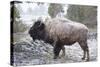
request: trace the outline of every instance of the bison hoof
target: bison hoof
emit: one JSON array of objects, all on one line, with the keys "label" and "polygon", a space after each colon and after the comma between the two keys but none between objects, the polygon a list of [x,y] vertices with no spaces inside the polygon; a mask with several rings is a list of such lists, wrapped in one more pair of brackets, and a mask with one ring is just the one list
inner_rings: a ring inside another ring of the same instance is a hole
[{"label": "bison hoof", "polygon": [[90,59],[86,59],[86,62],[90,61],[88,60]]},{"label": "bison hoof", "polygon": [[[87,63],[89,60],[89,58],[87,58],[86,61]],[[85,60],[84,56],[82,59],[83,60]]]},{"label": "bison hoof", "polygon": [[82,60],[85,60],[85,57],[83,57]]}]

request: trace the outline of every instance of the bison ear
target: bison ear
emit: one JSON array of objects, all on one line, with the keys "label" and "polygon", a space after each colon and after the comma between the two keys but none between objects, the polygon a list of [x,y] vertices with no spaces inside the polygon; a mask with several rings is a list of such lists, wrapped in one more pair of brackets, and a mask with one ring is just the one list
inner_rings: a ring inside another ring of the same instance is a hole
[{"label": "bison ear", "polygon": [[43,23],[41,23],[39,27],[40,30],[43,30],[45,28],[45,24]]}]

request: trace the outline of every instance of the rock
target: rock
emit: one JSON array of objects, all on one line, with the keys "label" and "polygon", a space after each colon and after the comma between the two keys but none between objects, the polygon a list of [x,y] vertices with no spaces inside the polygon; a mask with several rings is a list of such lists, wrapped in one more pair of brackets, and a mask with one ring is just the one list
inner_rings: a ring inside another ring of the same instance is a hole
[{"label": "rock", "polygon": [[[14,44],[14,63],[15,65],[19,64],[22,65],[24,63],[25,64],[33,62],[33,64],[43,64],[48,63],[45,61],[49,61],[49,58],[51,58],[52,60],[53,56],[53,47],[50,45],[48,45],[42,41],[40,41],[36,40],[35,42],[29,41],[24,41],[18,42]],[[33,60],[31,62],[27,60]],[[27,63],[26,62],[25,62],[23,61],[27,61]]]},{"label": "rock", "polygon": [[22,41],[24,42],[19,42],[14,44],[13,47],[15,52],[20,52],[27,51],[29,47],[30,49],[31,46],[32,45],[27,42]]}]

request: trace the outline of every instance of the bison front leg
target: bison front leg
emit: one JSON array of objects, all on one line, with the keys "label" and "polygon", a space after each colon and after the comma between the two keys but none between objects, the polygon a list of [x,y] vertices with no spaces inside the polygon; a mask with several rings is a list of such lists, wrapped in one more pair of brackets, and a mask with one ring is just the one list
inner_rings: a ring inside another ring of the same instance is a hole
[{"label": "bison front leg", "polygon": [[58,45],[55,45],[53,52],[54,50],[54,59],[56,59],[59,55],[59,54],[61,50],[63,48]]}]

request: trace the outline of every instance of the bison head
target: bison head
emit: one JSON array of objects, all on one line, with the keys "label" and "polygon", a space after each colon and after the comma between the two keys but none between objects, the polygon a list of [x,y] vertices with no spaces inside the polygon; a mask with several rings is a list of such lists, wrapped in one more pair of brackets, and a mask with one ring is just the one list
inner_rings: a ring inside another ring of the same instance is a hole
[{"label": "bison head", "polygon": [[39,39],[38,40],[44,39],[45,33],[45,28],[44,30],[45,26],[42,22],[43,21],[38,20],[38,22],[37,20],[31,28],[30,27],[29,33],[33,40]]},{"label": "bison head", "polygon": [[49,39],[51,38],[47,35],[50,33],[47,33],[45,24],[41,22],[43,21],[39,20],[38,21],[37,20],[31,28],[30,27],[29,33],[33,40],[33,41],[36,40],[43,40],[44,42],[52,44],[53,43],[53,39]]}]

